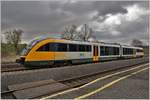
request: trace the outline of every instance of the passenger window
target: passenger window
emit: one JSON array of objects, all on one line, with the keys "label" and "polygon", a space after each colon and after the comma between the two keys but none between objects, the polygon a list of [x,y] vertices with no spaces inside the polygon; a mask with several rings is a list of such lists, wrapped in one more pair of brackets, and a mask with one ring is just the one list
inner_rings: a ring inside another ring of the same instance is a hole
[{"label": "passenger window", "polygon": [[56,43],[48,43],[42,46],[38,49],[36,50],[39,51],[56,51]]},{"label": "passenger window", "polygon": [[69,51],[73,51],[76,52],[78,51],[78,45],[74,44],[69,44]]},{"label": "passenger window", "polygon": [[91,50],[91,45],[87,45],[87,47],[86,51],[90,52]]},{"label": "passenger window", "polygon": [[73,44],[69,44],[69,51],[74,51],[79,52],[77,51],[81,52],[79,51],[87,52],[91,51],[91,46],[89,45],[81,45]]},{"label": "passenger window", "polygon": [[79,51],[83,51],[84,53],[85,49],[85,45],[79,45]]},{"label": "passenger window", "polygon": [[105,55],[109,55],[109,47],[105,47]]},{"label": "passenger window", "polygon": [[46,44],[45,45],[40,47],[37,51],[49,51],[49,44],[50,43]]},{"label": "passenger window", "polygon": [[100,55],[103,55],[101,56],[105,55],[105,50],[104,46],[100,46]]},{"label": "passenger window", "polygon": [[119,48],[117,47],[112,47],[104,46],[100,46],[100,55],[104,56],[105,55],[118,55],[119,53]]},{"label": "passenger window", "polygon": [[109,55],[113,55],[113,47],[109,47]]},{"label": "passenger window", "polygon": [[135,51],[139,52],[143,52],[143,50],[138,49]]},{"label": "passenger window", "polygon": [[123,54],[127,54],[125,55],[129,54],[133,54],[133,49],[129,48],[123,48]]},{"label": "passenger window", "polygon": [[117,47],[113,47],[113,55],[119,55],[119,48]]},{"label": "passenger window", "polygon": [[67,51],[67,44],[61,43],[57,43],[56,45],[57,51]]}]

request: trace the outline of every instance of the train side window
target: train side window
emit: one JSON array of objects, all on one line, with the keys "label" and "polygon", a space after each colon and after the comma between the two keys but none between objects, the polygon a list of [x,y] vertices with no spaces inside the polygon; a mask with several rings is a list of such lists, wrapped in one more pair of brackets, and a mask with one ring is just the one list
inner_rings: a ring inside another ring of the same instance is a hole
[{"label": "train side window", "polygon": [[119,55],[119,48],[117,47],[113,47],[113,55]]},{"label": "train side window", "polygon": [[133,54],[133,49],[131,49],[131,54]]},{"label": "train side window", "polygon": [[112,49],[112,55],[116,55],[116,47],[112,47],[113,51]]},{"label": "train side window", "polygon": [[88,52],[88,45],[85,45],[85,51]]},{"label": "train side window", "polygon": [[57,47],[56,51],[61,51],[59,52],[63,51],[67,51],[67,44],[61,43],[57,43],[56,46],[57,44],[56,49]]},{"label": "train side window", "polygon": [[123,55],[125,51],[125,48],[123,48]]},{"label": "train side window", "polygon": [[116,51],[117,53],[115,54],[119,55],[119,48],[117,47]]},{"label": "train side window", "polygon": [[105,55],[105,50],[104,46],[100,46],[100,55],[103,56]]},{"label": "train side window", "polygon": [[127,48],[127,54],[130,54],[131,53],[131,49]]},{"label": "train side window", "polygon": [[109,47],[106,46],[105,49],[105,55],[109,55]]},{"label": "train side window", "polygon": [[139,49],[135,50],[138,52],[143,52],[143,50]]},{"label": "train side window", "polygon": [[85,49],[85,45],[79,45],[79,51],[83,51],[84,52],[86,48]]},{"label": "train side window", "polygon": [[109,47],[109,55],[113,55],[113,47]]},{"label": "train side window", "polygon": [[117,47],[112,47],[104,46],[100,46],[100,55],[104,56],[105,55],[119,55],[119,48]]},{"label": "train side window", "polygon": [[90,44],[89,49],[91,52],[91,47],[92,47]]},{"label": "train side window", "polygon": [[42,46],[38,49],[36,50],[39,51],[49,51],[49,44],[49,43]]},{"label": "train side window", "polygon": [[128,54],[133,54],[133,49],[129,48],[123,48],[123,54],[127,55]]},{"label": "train side window", "polygon": [[86,45],[82,45],[83,50],[85,53],[86,49]]},{"label": "train side window", "polygon": [[126,48],[123,48],[123,54],[126,54]]},{"label": "train side window", "polygon": [[76,44],[69,44],[69,51],[72,51],[77,52],[78,50],[78,45]]},{"label": "train side window", "polygon": [[129,50],[129,54],[133,54],[133,49],[130,48]]},{"label": "train side window", "polygon": [[86,51],[89,52],[91,51],[91,45],[86,45],[85,48],[86,46]]},{"label": "train side window", "polygon": [[117,51],[116,52],[116,47],[113,47],[113,55],[116,55]]},{"label": "train side window", "polygon": [[54,43],[49,43],[49,51],[56,51],[56,44]]}]

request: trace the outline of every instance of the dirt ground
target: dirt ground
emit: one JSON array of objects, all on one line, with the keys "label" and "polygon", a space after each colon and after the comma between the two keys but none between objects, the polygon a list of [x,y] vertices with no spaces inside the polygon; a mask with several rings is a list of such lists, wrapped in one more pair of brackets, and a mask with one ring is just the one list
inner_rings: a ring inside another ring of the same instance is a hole
[{"label": "dirt ground", "polygon": [[9,56],[5,57],[1,57],[1,63],[10,63],[15,62],[18,57],[19,59],[19,56]]}]

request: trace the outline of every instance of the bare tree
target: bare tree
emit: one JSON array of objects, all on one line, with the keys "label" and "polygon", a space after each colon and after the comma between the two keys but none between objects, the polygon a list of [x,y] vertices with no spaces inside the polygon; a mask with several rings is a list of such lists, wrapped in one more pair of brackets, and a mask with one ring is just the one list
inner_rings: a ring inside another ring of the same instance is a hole
[{"label": "bare tree", "polygon": [[14,47],[16,51],[16,55],[17,54],[19,53],[19,49],[18,46],[21,41],[21,36],[23,31],[19,29],[13,29],[15,30],[5,32],[4,34],[7,42],[8,44],[12,44]]},{"label": "bare tree", "polygon": [[77,31],[76,30],[77,26],[76,25],[73,25],[65,27],[65,29],[61,37],[64,39],[74,40],[75,36],[77,35]]},{"label": "bare tree", "polygon": [[88,25],[84,24],[85,25],[81,26],[80,30],[77,31],[77,26],[75,25],[70,26],[66,27],[65,28],[63,35],[62,33],[62,38],[65,39],[73,40],[88,41],[88,40],[92,35],[93,31],[92,28],[89,28]]},{"label": "bare tree", "polygon": [[131,45],[139,47],[143,46],[143,42],[137,39],[133,39],[131,43]]},{"label": "bare tree", "polygon": [[82,25],[81,32],[81,36],[82,40],[87,41],[88,41],[88,39],[92,36],[93,32],[92,28],[91,28],[87,25],[85,23],[83,27]]},{"label": "bare tree", "polygon": [[92,37],[93,33],[93,29],[91,28],[89,28],[89,34],[87,36],[87,40]]}]

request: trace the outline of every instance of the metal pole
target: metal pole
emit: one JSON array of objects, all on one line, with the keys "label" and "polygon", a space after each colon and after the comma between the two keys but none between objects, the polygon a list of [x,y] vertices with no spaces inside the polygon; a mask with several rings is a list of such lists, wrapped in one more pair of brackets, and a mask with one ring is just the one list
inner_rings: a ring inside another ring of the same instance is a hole
[{"label": "metal pole", "polygon": [[85,34],[84,41],[86,41],[86,35],[87,35],[86,31],[86,27],[87,27],[85,23],[84,27],[85,25]]}]

